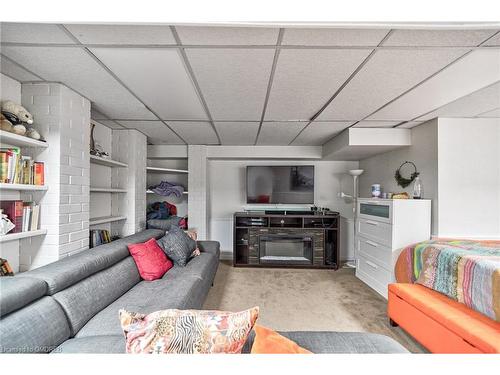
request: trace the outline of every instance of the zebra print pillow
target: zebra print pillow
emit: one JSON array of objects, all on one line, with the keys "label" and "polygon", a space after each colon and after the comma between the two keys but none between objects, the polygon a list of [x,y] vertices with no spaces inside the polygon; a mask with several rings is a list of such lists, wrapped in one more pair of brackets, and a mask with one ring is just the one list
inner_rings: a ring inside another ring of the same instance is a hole
[{"label": "zebra print pillow", "polygon": [[159,354],[163,353],[174,354],[193,354],[240,353],[254,324],[258,317],[259,307],[254,307],[247,310],[235,313],[222,311],[200,310],[178,310],[174,309],[159,311],[148,314],[131,313],[123,309],[119,311],[120,320],[126,339],[126,353]]}]

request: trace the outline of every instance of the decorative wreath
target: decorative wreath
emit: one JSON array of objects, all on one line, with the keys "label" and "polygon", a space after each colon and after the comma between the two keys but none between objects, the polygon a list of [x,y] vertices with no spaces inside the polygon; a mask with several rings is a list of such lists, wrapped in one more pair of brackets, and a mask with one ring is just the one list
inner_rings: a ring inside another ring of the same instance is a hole
[{"label": "decorative wreath", "polygon": [[[411,184],[414,180],[419,174],[416,167],[414,163],[409,161],[405,161],[404,163],[399,166],[395,173],[395,178],[399,186],[403,187],[404,188]],[[410,178],[406,178],[401,175],[401,168],[407,164],[411,164],[414,168],[414,172],[411,174]]]}]

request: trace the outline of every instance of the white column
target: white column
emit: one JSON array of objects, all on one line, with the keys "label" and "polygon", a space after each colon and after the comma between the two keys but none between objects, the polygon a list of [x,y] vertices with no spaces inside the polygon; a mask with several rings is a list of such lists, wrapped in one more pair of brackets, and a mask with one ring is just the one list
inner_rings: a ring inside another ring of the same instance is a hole
[{"label": "white column", "polygon": [[35,268],[88,248],[89,202],[89,136],[90,102],[64,85],[52,83],[22,84],[22,104],[33,114],[36,128],[45,138],[50,147],[36,154],[36,160],[45,162],[45,182],[49,188],[46,193],[35,193],[31,196],[22,196],[26,200],[31,198],[41,203],[40,221],[41,227],[49,230],[46,236],[31,238],[20,242],[20,271]]},{"label": "white column", "polygon": [[189,227],[197,230],[199,240],[207,240],[208,232],[208,216],[207,211],[208,199],[208,195],[207,150],[207,146],[195,145],[189,145],[188,148],[188,198],[188,217]]},{"label": "white column", "polygon": [[[136,130],[117,129],[113,130],[112,139],[112,153],[113,157],[122,162],[128,164],[128,168],[113,168],[112,175],[112,187],[123,188],[128,192],[124,194],[113,194],[112,201],[112,214],[126,216],[127,220],[123,225],[118,222],[112,224],[112,232],[125,236],[133,234],[146,229],[146,170],[147,148],[147,137],[142,133]],[[118,228],[122,228],[120,232]]]}]

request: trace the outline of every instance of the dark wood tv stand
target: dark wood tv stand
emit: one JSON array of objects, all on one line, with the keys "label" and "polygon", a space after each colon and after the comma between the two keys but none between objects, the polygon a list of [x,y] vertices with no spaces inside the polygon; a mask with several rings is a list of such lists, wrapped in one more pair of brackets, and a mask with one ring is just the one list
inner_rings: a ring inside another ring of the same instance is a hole
[{"label": "dark wood tv stand", "polygon": [[339,269],[339,256],[340,226],[338,214],[310,214],[242,212],[234,213],[233,251],[233,265],[237,267],[283,267]]}]

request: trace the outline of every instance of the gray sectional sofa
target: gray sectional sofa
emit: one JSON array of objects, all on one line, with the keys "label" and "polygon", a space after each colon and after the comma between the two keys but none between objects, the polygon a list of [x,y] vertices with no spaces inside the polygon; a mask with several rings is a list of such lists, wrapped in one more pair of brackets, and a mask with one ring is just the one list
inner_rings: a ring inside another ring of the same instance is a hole
[{"label": "gray sectional sofa", "polygon": [[[17,276],[0,278],[0,353],[125,353],[125,341],[118,317],[118,310],[122,308],[132,311],[147,313],[167,308],[186,309],[201,309],[216,274],[220,256],[219,243],[214,241],[198,241],[201,255],[192,259],[185,267],[174,266],[161,279],[150,282],[141,280],[133,258],[129,254],[127,244],[143,242],[151,238],[161,238],[165,232],[157,229],[149,229],[134,235],[89,250]],[[287,332],[282,333],[314,353],[402,353],[407,351],[392,339],[380,335],[357,333],[316,332]],[[253,333],[245,346],[244,352],[249,353],[253,339]]]},{"label": "gray sectional sofa", "polygon": [[136,265],[127,248],[127,244],[143,242],[153,237],[158,239],[166,233],[161,230],[150,229],[128,237],[103,245],[25,273],[0,279],[0,352],[65,352],[124,353],[124,337],[119,323],[118,312],[120,308],[146,313],[168,308],[187,309],[200,309],[213,282],[219,262],[219,243],[214,241],[199,241],[201,255],[192,259],[185,267],[175,266],[166,273],[162,279],[150,282],[141,280]]}]

